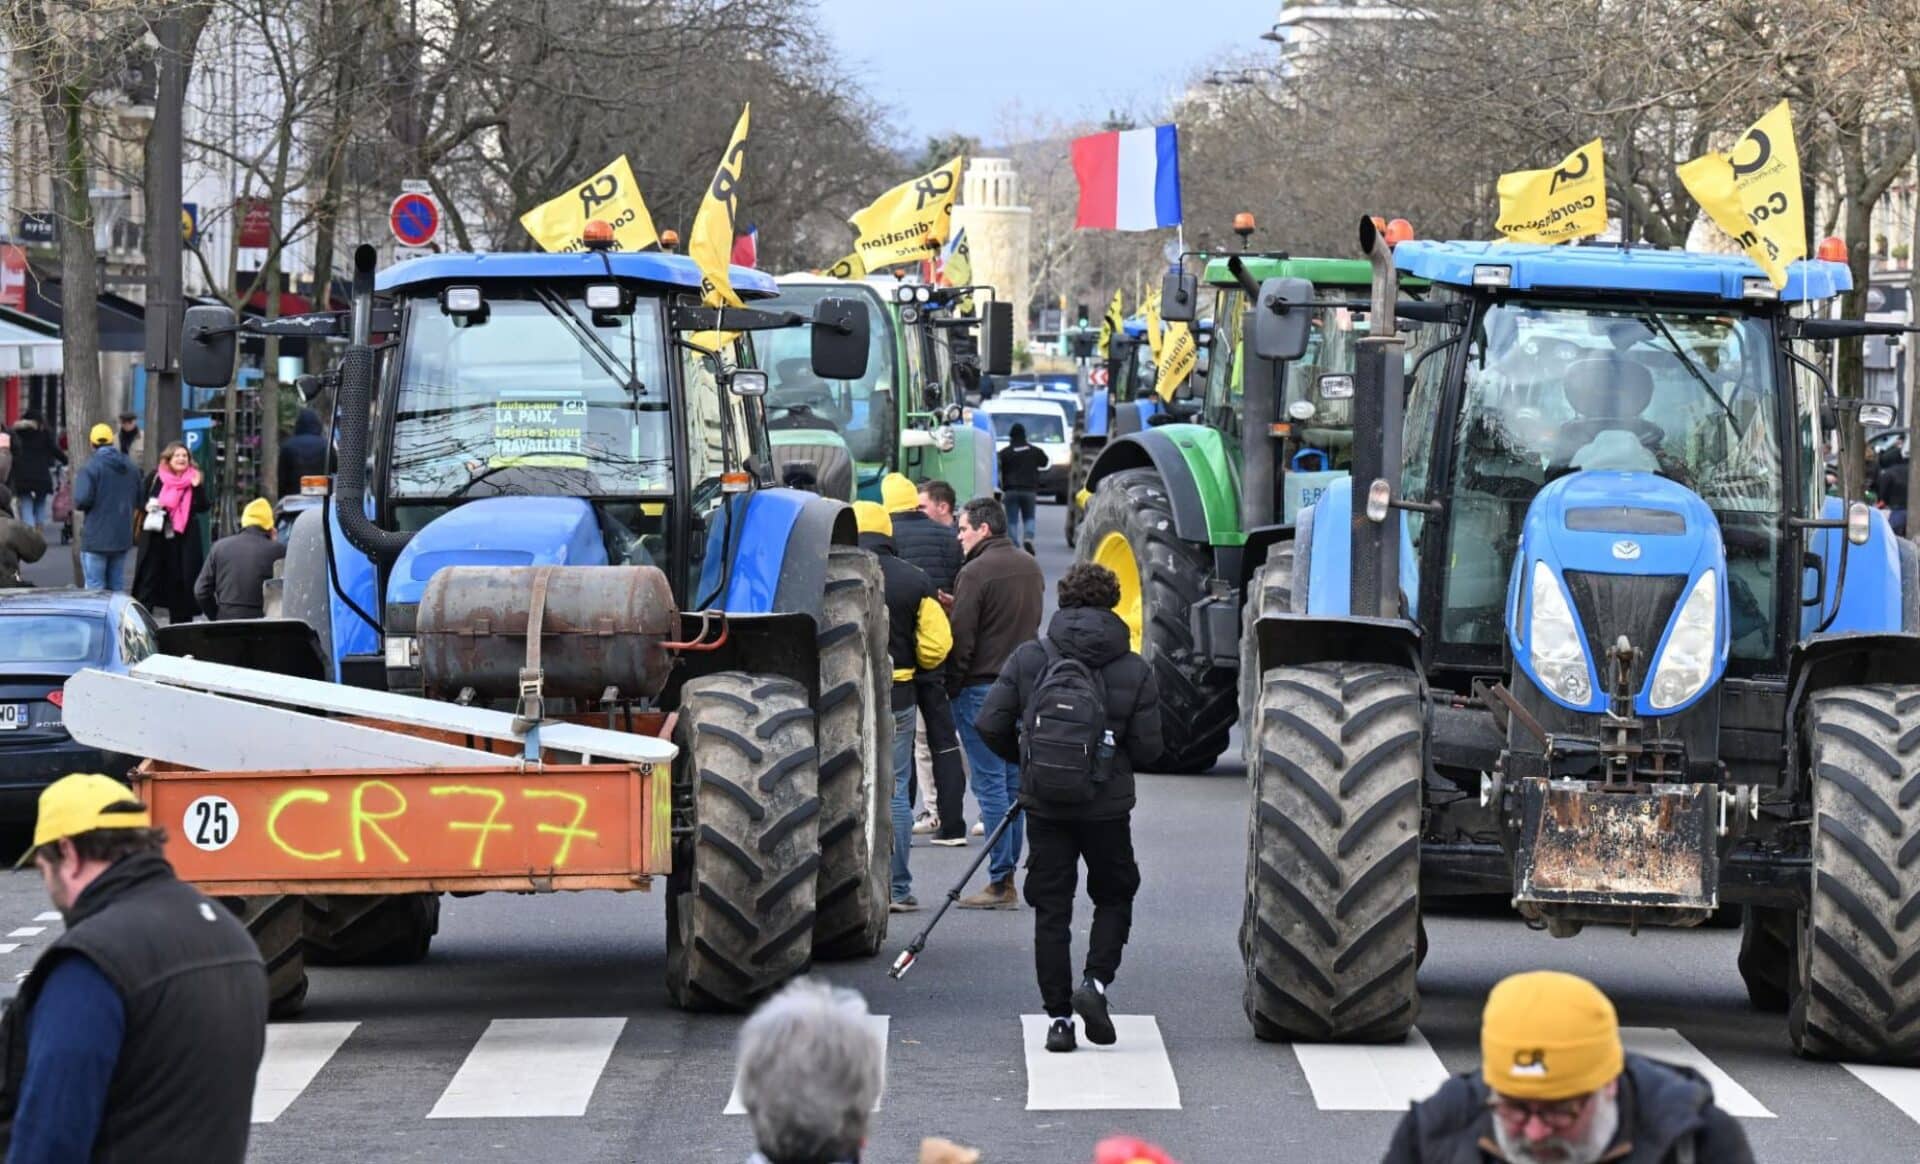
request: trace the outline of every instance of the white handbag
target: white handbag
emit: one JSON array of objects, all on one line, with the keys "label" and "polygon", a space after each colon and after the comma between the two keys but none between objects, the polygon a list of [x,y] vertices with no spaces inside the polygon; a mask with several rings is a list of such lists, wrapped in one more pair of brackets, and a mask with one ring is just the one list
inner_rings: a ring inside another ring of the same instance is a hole
[{"label": "white handbag", "polygon": [[142,523],[142,529],[147,532],[160,532],[164,529],[166,522],[166,511],[163,505],[157,500],[150,500],[146,507],[146,514]]}]

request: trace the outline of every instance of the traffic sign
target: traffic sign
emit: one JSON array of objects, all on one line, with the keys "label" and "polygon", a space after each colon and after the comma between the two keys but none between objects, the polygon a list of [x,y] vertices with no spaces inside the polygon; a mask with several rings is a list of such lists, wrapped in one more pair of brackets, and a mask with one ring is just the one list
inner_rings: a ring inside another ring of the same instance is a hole
[{"label": "traffic sign", "polygon": [[1103,388],[1108,386],[1108,372],[1106,366],[1102,365],[1092,369],[1089,374],[1090,383],[1095,387]]},{"label": "traffic sign", "polygon": [[395,199],[390,209],[390,226],[395,239],[403,245],[411,247],[424,247],[430,244],[436,236],[440,225],[440,211],[436,202],[429,196],[416,192],[406,192]]}]

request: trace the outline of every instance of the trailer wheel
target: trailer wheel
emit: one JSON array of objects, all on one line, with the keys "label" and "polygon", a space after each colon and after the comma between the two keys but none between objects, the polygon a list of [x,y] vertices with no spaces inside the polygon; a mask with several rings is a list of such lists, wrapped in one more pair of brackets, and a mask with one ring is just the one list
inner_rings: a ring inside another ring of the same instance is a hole
[{"label": "trailer wheel", "polygon": [[416,963],[426,958],[439,924],[440,900],[437,893],[410,893],[385,896],[317,895],[304,898],[307,959],[317,965],[398,965]]},{"label": "trailer wheel", "polygon": [[296,1017],[304,1009],[309,983],[306,969],[301,897],[281,895],[250,897],[221,897],[220,902],[240,919],[254,939],[265,964],[268,980],[269,1019],[280,1020]]},{"label": "trailer wheel", "polygon": [[1417,1016],[1420,915],[1418,884],[1424,718],[1418,677],[1405,668],[1374,664],[1331,663],[1269,669],[1261,679],[1261,732],[1249,824],[1249,857],[1241,942],[1246,966],[1245,1007],[1257,1037],[1264,1040],[1382,1042],[1403,1039]]},{"label": "trailer wheel", "polygon": [[810,965],[819,854],[819,775],[813,716],[804,687],[788,679],[725,671],[685,683],[674,735],[680,751],[674,762],[675,828],[672,871],[668,878],[666,986],[674,1004],[689,1010],[746,1010]]},{"label": "trailer wheel", "polygon": [[1239,701],[1243,762],[1250,776],[1253,769],[1259,735],[1259,677],[1256,623],[1263,616],[1290,611],[1296,548],[1290,540],[1270,546],[1264,563],[1253,571],[1247,586],[1242,615],[1239,681]]},{"label": "trailer wheel", "polygon": [[1739,910],[1742,932],[1737,964],[1751,1004],[1758,1010],[1783,1014],[1788,1010],[1797,969],[1797,927],[1800,923],[1794,911],[1776,908],[1748,906]]},{"label": "trailer wheel", "polygon": [[1813,886],[1799,957],[1799,983],[1787,1024],[1795,1050],[1806,1056],[1911,1066],[1920,1065],[1920,896],[1920,814],[1913,807],[1920,780],[1920,733],[1910,730],[1920,718],[1920,686],[1873,685],[1836,688],[1812,696],[1804,712],[1813,796],[1812,856]]},{"label": "trailer wheel", "polygon": [[881,948],[887,933],[890,898],[890,865],[894,838],[890,819],[893,775],[890,662],[883,576],[874,554],[851,546],[830,549],[819,644],[820,700],[815,710],[819,751],[820,855],[813,947],[814,957],[825,960],[872,956]]},{"label": "trailer wheel", "polygon": [[1197,654],[1188,613],[1204,598],[1212,567],[1208,550],[1181,540],[1175,532],[1170,500],[1159,472],[1152,469],[1132,469],[1106,477],[1087,507],[1077,559],[1105,565],[1119,577],[1122,599],[1118,612],[1131,630],[1134,645],[1154,671],[1160,696],[1165,750],[1146,770],[1169,773],[1205,772],[1226,748],[1236,713],[1237,685]]}]

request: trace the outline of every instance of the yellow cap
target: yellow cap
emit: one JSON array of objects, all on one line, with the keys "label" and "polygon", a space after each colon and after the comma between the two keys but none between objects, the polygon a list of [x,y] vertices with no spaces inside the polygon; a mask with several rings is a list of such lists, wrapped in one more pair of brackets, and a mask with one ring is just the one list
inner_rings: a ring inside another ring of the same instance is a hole
[{"label": "yellow cap", "polygon": [[1624,1056],[1614,1005],[1595,985],[1577,976],[1553,971],[1536,971],[1510,976],[1493,987],[1484,1009],[1482,1027],[1483,1079],[1495,1093],[1516,1099],[1554,1101],[1591,1094],[1616,1078],[1623,1069]]},{"label": "yellow cap", "polygon": [[264,498],[256,498],[248,503],[243,510],[240,523],[243,528],[250,526],[264,530],[271,530],[274,525],[273,505]]},{"label": "yellow cap", "polygon": [[889,513],[898,513],[911,511],[919,509],[919,499],[918,490],[908,478],[896,472],[886,474],[881,481],[882,504]]},{"label": "yellow cap", "polygon": [[[112,805],[138,799],[127,786],[103,774],[70,774],[52,783],[40,793],[33,843],[34,848],[61,839],[100,829],[151,828],[149,811],[110,813],[106,811]],[[24,865],[27,859],[24,855],[19,864]]]},{"label": "yellow cap", "polygon": [[855,501],[853,507],[859,532],[863,534],[877,534],[890,537],[893,532],[893,524],[887,511],[879,504],[869,501]]},{"label": "yellow cap", "polygon": [[114,440],[114,433],[112,428],[106,424],[102,423],[92,426],[89,436],[90,444],[94,446],[102,446],[112,444]]}]

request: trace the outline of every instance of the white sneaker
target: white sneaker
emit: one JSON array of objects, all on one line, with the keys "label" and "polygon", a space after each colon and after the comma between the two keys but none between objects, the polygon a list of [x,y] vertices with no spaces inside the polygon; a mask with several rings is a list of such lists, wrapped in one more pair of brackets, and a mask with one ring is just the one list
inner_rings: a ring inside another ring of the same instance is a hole
[{"label": "white sneaker", "polygon": [[912,827],[912,833],[916,835],[924,835],[936,832],[940,826],[937,818],[930,816],[921,816]]},{"label": "white sneaker", "polygon": [[971,834],[977,837],[985,835],[984,823],[976,820],[971,829]]}]

